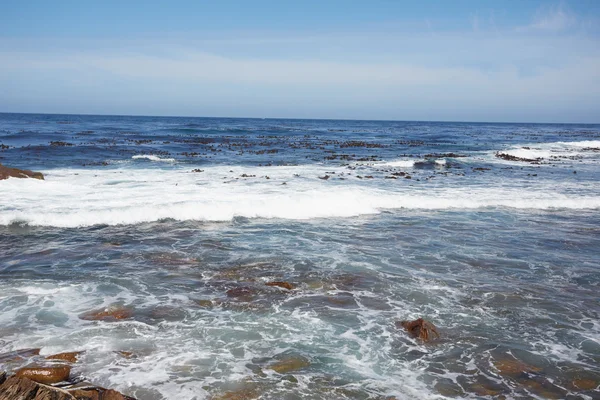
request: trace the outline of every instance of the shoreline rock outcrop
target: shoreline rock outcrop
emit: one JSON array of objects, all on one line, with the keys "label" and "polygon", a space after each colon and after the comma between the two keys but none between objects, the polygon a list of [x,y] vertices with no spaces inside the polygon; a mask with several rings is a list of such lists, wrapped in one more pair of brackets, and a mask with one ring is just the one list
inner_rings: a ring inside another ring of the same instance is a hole
[{"label": "shoreline rock outcrop", "polygon": [[23,170],[15,168],[7,167],[1,164],[0,165],[0,180],[8,179],[9,177],[20,178],[32,178],[37,179],[44,180],[44,175],[40,172],[36,172],[29,170]]}]

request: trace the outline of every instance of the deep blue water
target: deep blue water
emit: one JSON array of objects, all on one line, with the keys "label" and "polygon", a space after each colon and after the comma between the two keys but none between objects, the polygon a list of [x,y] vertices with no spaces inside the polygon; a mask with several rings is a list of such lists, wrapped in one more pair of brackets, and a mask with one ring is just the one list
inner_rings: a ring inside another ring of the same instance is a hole
[{"label": "deep blue water", "polygon": [[[73,371],[89,380],[143,399],[232,398],[231,390],[252,399],[356,399],[472,397],[599,399],[600,369],[600,125],[517,124],[139,117],[0,114],[0,164],[44,172],[45,180],[8,179],[0,182],[0,352],[39,346],[44,354],[85,349]],[[423,317],[437,325],[442,339],[425,344],[397,327],[395,321]],[[88,311],[123,305],[131,315],[120,321],[92,321],[80,318]],[[280,374],[270,367],[289,359],[302,360],[297,369]],[[273,281],[288,281],[296,287],[290,291],[265,285]],[[136,357],[124,358],[115,351],[131,351]]]}]

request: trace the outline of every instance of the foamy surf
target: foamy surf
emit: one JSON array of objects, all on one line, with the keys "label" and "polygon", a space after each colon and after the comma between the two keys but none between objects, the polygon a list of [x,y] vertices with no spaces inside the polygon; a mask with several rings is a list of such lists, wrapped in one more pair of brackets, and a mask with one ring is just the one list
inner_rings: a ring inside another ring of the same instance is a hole
[{"label": "foamy surf", "polygon": [[[236,217],[303,220],[319,218],[340,218],[379,213],[383,210],[461,210],[503,207],[507,208],[545,210],[552,209],[569,209],[576,210],[600,208],[600,197],[591,192],[572,195],[572,185],[561,186],[542,181],[535,182],[527,191],[499,180],[495,185],[430,187],[405,184],[392,185],[386,180],[360,180],[353,176],[341,181],[327,181],[318,178],[323,167],[313,165],[300,167],[245,168],[232,166],[208,167],[200,174],[181,169],[159,170],[135,169],[109,170],[57,170],[48,172],[46,181],[9,179],[0,183],[0,189],[5,193],[0,200],[0,224],[7,225],[20,222],[38,226],[75,227],[103,224],[107,225],[134,224],[165,219],[207,221],[229,221]],[[340,176],[344,169],[338,167],[335,172]]]},{"label": "foamy surf", "polygon": [[160,162],[175,162],[175,158],[160,158],[159,156],[153,155],[136,155],[131,157],[133,158],[131,159],[138,160],[146,160]]}]

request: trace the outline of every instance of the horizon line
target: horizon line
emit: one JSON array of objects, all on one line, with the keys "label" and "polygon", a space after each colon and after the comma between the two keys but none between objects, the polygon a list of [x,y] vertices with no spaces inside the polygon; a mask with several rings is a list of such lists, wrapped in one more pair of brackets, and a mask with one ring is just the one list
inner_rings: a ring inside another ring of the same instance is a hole
[{"label": "horizon line", "polygon": [[133,114],[105,114],[83,113],[59,113],[37,112],[10,112],[0,111],[0,115],[7,114],[30,115],[46,115],[50,116],[54,115],[75,116],[106,117],[142,117],[147,118],[151,117],[156,118],[192,118],[217,119],[276,120],[319,121],[343,121],[366,122],[404,122],[427,123],[464,123],[487,124],[520,124],[543,125],[600,125],[600,122],[543,122],[503,121],[476,121],[454,120],[422,120],[369,119],[335,118],[309,118],[287,117],[242,117],[220,116],[200,116],[178,115],[155,115]]}]

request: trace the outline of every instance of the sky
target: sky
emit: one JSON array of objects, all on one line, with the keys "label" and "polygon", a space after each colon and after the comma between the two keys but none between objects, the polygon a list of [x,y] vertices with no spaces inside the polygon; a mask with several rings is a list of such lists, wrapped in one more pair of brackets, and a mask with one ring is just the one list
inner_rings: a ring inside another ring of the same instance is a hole
[{"label": "sky", "polygon": [[286,118],[370,119],[383,120],[600,123],[600,1],[474,0],[401,1],[397,0],[323,0],[119,1],[105,0],[101,2],[2,0],[0,4],[0,112]]}]

